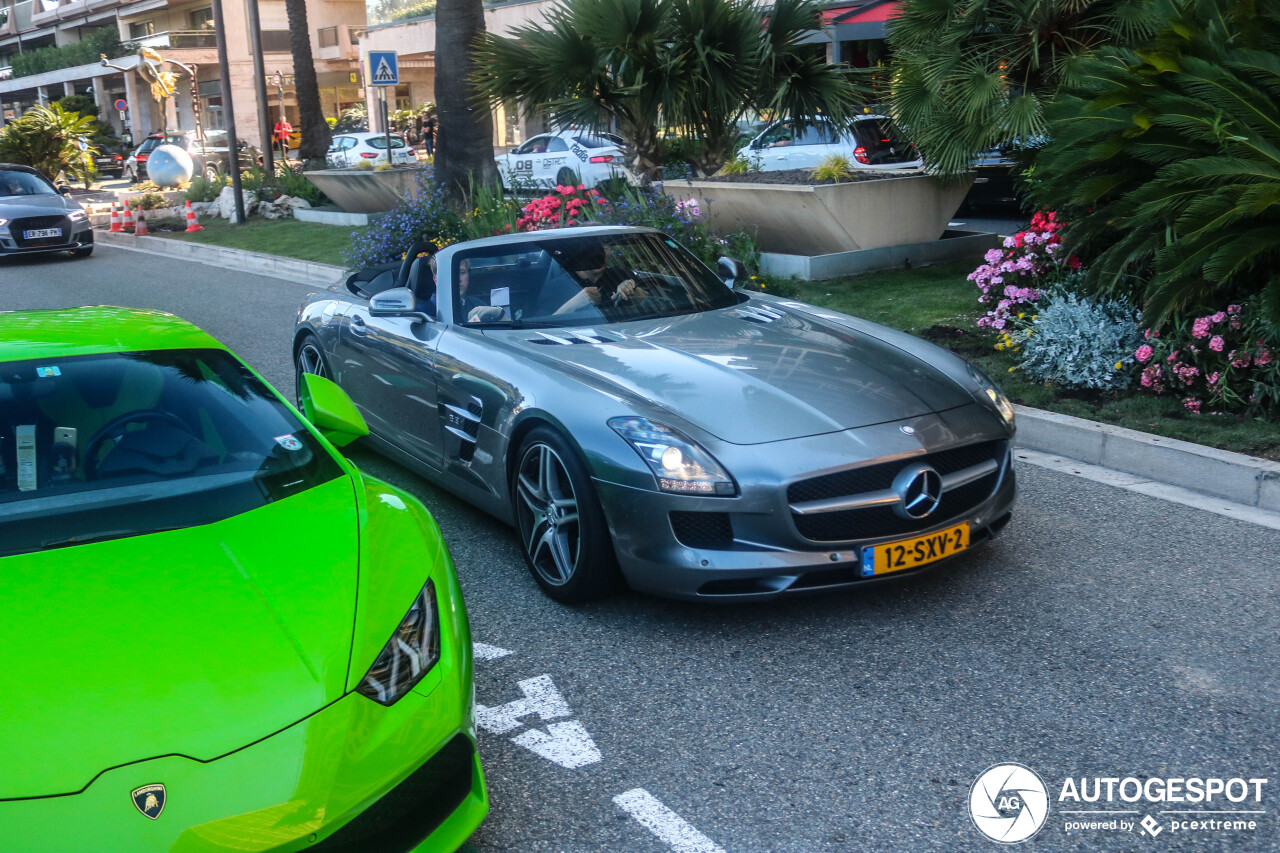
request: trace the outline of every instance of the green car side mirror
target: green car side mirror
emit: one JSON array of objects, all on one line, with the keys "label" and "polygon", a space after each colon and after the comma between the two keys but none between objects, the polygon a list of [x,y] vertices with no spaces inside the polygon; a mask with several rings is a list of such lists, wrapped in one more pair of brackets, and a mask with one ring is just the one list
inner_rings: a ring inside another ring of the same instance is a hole
[{"label": "green car side mirror", "polygon": [[349,396],[337,384],[323,377],[305,373],[300,375],[299,399],[304,416],[335,446],[342,447],[369,433],[366,422]]}]

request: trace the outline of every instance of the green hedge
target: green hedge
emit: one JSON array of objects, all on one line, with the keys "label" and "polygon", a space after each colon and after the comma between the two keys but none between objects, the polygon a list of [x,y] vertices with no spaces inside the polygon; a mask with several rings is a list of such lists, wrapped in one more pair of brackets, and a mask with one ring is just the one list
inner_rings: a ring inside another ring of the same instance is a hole
[{"label": "green hedge", "polygon": [[102,54],[115,58],[131,52],[122,45],[116,27],[103,27],[93,31],[80,41],[69,45],[44,47],[11,56],[12,74],[15,78],[97,62]]}]

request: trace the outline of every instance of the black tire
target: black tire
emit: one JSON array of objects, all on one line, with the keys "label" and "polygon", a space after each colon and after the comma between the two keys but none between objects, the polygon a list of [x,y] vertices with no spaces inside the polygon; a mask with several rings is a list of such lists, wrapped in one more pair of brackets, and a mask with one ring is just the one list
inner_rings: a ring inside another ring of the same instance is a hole
[{"label": "black tire", "polygon": [[619,587],[620,577],[608,525],[588,473],[576,450],[559,432],[543,425],[532,430],[521,443],[510,488],[513,510],[525,560],[536,582],[548,597],[566,604],[582,603],[608,595]]},{"label": "black tire", "polygon": [[310,373],[332,380],[333,376],[319,340],[315,335],[308,332],[303,334],[299,339],[294,349],[295,375],[295,401],[298,411],[302,411],[302,402],[300,397],[301,377],[304,373]]},{"label": "black tire", "polygon": [[204,171],[206,181],[211,182],[216,181],[219,176],[219,171],[216,165],[212,164],[207,164]]},{"label": "black tire", "polygon": [[85,258],[91,256],[94,250],[94,246],[91,245],[86,247],[76,249],[69,251],[72,258]]},{"label": "black tire", "polygon": [[564,185],[576,187],[580,182],[578,174],[568,167],[562,167],[557,174],[556,181],[558,185]]}]

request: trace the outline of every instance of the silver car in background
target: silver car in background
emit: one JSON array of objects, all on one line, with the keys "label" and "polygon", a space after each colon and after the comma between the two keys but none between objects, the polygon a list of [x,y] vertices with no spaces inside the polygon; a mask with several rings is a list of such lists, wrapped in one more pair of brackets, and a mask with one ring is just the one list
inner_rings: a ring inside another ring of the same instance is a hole
[{"label": "silver car in background", "polygon": [[635,589],[686,599],[746,600],[854,586],[922,571],[993,538],[1009,520],[1016,490],[1010,450],[1014,428],[1011,404],[989,379],[962,359],[921,339],[849,316],[734,287],[742,265],[724,258],[715,273],[663,233],[641,228],[587,227],[504,236],[453,244],[430,260],[412,249],[401,266],[366,270],[301,305],[293,340],[297,371],[324,374],[348,391],[368,421],[373,447],[516,528],[533,576],[548,596],[576,602],[607,593],[620,578]]}]

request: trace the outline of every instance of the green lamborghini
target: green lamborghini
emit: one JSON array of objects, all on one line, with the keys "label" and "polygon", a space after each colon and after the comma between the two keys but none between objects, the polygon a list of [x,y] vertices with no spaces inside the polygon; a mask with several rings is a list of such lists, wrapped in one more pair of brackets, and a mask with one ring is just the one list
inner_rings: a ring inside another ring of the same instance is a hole
[{"label": "green lamborghini", "polygon": [[299,399],[305,418],[215,339],[176,317],[156,312],[102,308],[0,313],[0,766],[0,849],[140,853],[144,851],[455,851],[488,813],[488,798],[475,746],[473,668],[469,627],[454,569],[434,520],[411,495],[363,475],[334,449],[368,431],[352,403],[338,387],[318,376],[300,376]]}]

